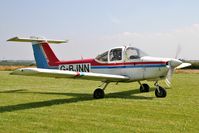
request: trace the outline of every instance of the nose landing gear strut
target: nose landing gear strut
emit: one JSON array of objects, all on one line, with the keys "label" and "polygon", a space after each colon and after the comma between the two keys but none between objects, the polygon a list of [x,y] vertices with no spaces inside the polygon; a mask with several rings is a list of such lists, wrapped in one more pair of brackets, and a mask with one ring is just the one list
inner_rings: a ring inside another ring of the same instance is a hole
[{"label": "nose landing gear strut", "polygon": [[155,97],[162,98],[166,97],[167,94],[166,89],[160,86],[159,85],[157,80],[154,85],[156,86],[155,95],[157,96]]}]

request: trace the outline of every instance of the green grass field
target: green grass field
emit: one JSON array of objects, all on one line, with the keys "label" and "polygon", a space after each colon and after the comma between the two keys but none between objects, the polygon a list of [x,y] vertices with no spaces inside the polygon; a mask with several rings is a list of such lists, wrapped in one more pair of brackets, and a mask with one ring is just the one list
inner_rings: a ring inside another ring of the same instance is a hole
[{"label": "green grass field", "polygon": [[[139,85],[136,83],[121,83],[117,85],[111,83],[106,90],[106,95],[105,99],[95,100],[92,97],[92,93],[97,86],[101,84],[100,82],[81,80],[64,79],[42,78],[36,77],[14,76],[9,75],[9,72],[4,71],[0,71],[0,133],[24,133],[33,132],[45,133],[54,132],[77,133],[96,133],[94,132],[103,133],[119,133],[148,132],[179,133],[183,132],[188,133],[199,132],[199,74],[175,74],[173,80],[173,87],[167,90],[167,98],[156,98],[154,94],[154,88],[153,83],[149,83],[152,88],[149,93],[139,93]],[[165,86],[164,82],[160,82]]]}]

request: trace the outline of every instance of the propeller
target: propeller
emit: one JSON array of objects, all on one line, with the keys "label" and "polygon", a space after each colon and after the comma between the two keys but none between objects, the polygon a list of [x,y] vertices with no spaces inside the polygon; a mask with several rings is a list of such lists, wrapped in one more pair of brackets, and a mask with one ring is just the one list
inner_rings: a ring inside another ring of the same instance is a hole
[{"label": "propeller", "polygon": [[165,81],[168,87],[171,87],[172,76],[174,72],[176,67],[181,65],[182,63],[180,60],[176,59],[169,59],[168,64],[168,66],[169,70],[167,74],[166,79]]},{"label": "propeller", "polygon": [[192,65],[189,63],[183,63],[181,60],[177,59],[176,59],[178,56],[181,50],[181,49],[180,45],[178,45],[175,57],[175,60],[174,58],[169,59],[168,62],[168,66],[169,70],[166,77],[165,81],[168,87],[171,87],[172,76],[176,69],[181,69]]},{"label": "propeller", "polygon": [[176,69],[181,69],[192,65],[189,63],[184,63],[181,61],[177,59],[170,59],[168,62],[168,66],[169,70],[166,77],[165,81],[168,87],[171,87],[172,76]]}]

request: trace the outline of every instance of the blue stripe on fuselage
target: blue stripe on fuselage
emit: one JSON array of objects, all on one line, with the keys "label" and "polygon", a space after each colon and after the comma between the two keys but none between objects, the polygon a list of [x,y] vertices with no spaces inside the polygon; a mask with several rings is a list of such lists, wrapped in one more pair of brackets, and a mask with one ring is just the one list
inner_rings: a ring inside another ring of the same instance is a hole
[{"label": "blue stripe on fuselage", "polygon": [[153,67],[151,68],[156,67],[166,67],[166,65],[164,64],[148,64],[144,65],[129,65],[115,66],[91,66],[91,69],[110,69],[125,68],[138,68],[149,67],[147,68]]}]

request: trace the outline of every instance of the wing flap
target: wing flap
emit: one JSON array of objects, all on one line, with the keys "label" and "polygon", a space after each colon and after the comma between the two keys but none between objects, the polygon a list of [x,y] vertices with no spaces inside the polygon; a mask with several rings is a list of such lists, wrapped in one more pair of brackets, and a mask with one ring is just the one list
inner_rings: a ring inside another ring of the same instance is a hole
[{"label": "wing flap", "polygon": [[119,75],[105,74],[95,73],[81,72],[67,71],[59,70],[49,69],[31,68],[21,68],[16,70],[11,73],[13,75],[20,75],[31,76],[46,77],[63,78],[83,79],[90,80],[91,80],[111,82],[127,81],[130,79],[126,76]]}]

